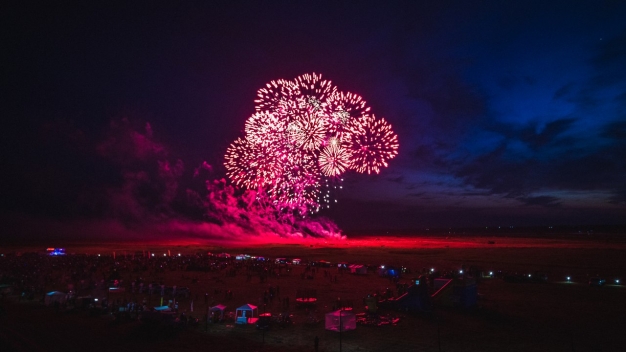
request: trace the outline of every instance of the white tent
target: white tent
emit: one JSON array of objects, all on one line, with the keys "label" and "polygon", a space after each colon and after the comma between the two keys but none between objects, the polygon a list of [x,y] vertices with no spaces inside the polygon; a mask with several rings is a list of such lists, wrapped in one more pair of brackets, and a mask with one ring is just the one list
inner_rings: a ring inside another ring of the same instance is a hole
[{"label": "white tent", "polygon": [[236,309],[236,319],[235,324],[254,324],[258,318],[258,310],[256,306],[249,304],[240,307]]},{"label": "white tent", "polygon": [[325,314],[325,329],[333,331],[347,331],[356,329],[356,318],[355,314],[351,311],[342,310],[338,310]]},{"label": "white tent", "polygon": [[209,319],[210,322],[217,322],[223,320],[224,316],[224,312],[226,308],[226,306],[219,304],[215,306],[214,306],[209,309],[209,317],[213,319]]},{"label": "white tent", "polygon": [[353,264],[349,266],[350,273],[361,275],[366,275],[367,273],[367,267],[363,265],[357,264]]},{"label": "white tent", "polygon": [[56,291],[51,291],[45,295],[44,302],[45,305],[48,306],[53,304],[57,302],[62,305],[66,300],[66,294],[62,292]]}]

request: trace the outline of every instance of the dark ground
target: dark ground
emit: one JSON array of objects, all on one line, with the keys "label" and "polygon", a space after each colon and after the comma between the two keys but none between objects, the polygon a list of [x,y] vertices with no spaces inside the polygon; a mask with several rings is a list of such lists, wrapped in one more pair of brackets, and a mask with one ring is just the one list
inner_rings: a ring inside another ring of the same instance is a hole
[{"label": "dark ground", "polygon": [[[439,307],[431,314],[398,314],[402,319],[397,326],[369,327],[357,326],[357,330],[342,334],[342,351],[621,351],[626,345],[626,291],[623,285],[608,285],[598,288],[587,285],[589,277],[600,275],[611,281],[626,274],[626,253],[624,244],[618,242],[532,239],[498,239],[496,245],[485,245],[486,238],[474,238],[468,241],[450,238],[418,242],[409,238],[342,244],[324,243],[304,246],[288,244],[210,249],[275,257],[288,256],[311,260],[320,259],[368,264],[388,264],[403,265],[417,271],[424,267],[446,268],[456,270],[463,265],[520,273],[540,271],[548,274],[548,283],[508,283],[500,279],[485,279],[478,283],[479,302],[476,308],[468,310]],[[320,351],[339,351],[339,334],[324,329],[323,322],[315,326],[304,325],[306,311],[291,307],[296,323],[293,327],[273,329],[264,334],[250,326],[210,325],[207,333],[203,324],[182,330],[133,322],[118,323],[109,316],[90,317],[84,312],[57,311],[38,302],[18,302],[14,296],[2,301],[4,311],[0,319],[0,351],[132,351],[206,350],[229,351],[312,351],[315,335],[320,337]],[[368,293],[391,286],[389,280],[371,273],[366,276],[339,275],[337,284],[318,274],[314,280],[302,280],[299,274],[303,267],[294,267],[292,274],[260,283],[257,279],[247,282],[244,274],[233,277],[200,274],[195,284],[184,273],[173,271],[160,274],[169,285],[189,286],[193,293],[211,292],[215,289],[232,289],[235,294],[231,302],[216,294],[215,299],[229,306],[229,311],[246,303],[256,304],[267,285],[280,285],[282,295],[294,298],[298,288],[317,288],[319,299],[316,315],[322,319],[337,297],[358,302]],[[76,247],[77,252],[115,250],[118,254],[148,247],[155,251],[168,249],[189,253],[207,250],[207,245],[137,245],[122,245],[118,243]],[[181,300],[181,310],[190,310],[190,303]],[[279,308],[276,302],[265,309],[276,312]],[[196,299],[196,312],[205,306]],[[572,275],[572,283],[563,282],[566,275]],[[363,310],[355,304],[356,312]]]}]

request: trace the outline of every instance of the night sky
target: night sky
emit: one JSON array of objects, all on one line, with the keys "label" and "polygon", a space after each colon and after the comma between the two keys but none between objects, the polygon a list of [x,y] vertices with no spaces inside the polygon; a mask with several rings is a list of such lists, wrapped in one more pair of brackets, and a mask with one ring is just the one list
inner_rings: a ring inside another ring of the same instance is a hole
[{"label": "night sky", "polygon": [[112,222],[129,229],[144,221],[202,221],[202,213],[193,205],[207,180],[224,178],[223,156],[229,144],[243,134],[244,121],[253,113],[256,91],[272,80],[317,72],[343,90],[361,94],[376,115],[390,121],[400,141],[399,155],[378,175],[347,174],[336,206],[325,214],[346,232],[416,230],[434,227],[534,226],[626,223],[626,1],[237,1],[173,2],[169,5],[85,1],[66,7],[45,2],[0,10],[2,46],[2,175],[0,207],[8,238],[59,224],[88,233],[91,225]]}]

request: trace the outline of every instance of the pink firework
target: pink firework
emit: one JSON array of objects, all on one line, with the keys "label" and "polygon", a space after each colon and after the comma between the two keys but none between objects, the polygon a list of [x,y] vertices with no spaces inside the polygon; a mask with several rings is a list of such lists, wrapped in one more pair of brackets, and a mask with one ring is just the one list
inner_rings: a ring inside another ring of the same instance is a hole
[{"label": "pink firework", "polygon": [[278,115],[265,111],[261,112],[258,112],[249,117],[245,124],[246,139],[252,143],[266,146],[270,145],[275,145],[281,142],[281,139],[284,138],[287,127],[285,120]]},{"label": "pink firework", "polygon": [[299,91],[302,96],[307,96],[314,97],[321,102],[325,101],[327,99],[336,92],[336,87],[332,85],[332,82],[327,80],[323,80],[321,74],[311,73],[313,74],[306,74],[296,77],[294,81],[295,85]]},{"label": "pink firework", "polygon": [[381,167],[388,167],[387,161],[395,157],[398,153],[398,143],[397,136],[393,131],[390,124],[383,118],[377,120],[373,115],[369,117],[360,118],[354,126],[355,131],[350,136],[348,143],[348,148],[352,152],[351,164],[351,168],[361,173],[379,173]]},{"label": "pink firework", "polygon": [[225,166],[227,170],[227,175],[236,185],[250,189],[257,189],[268,185],[280,175],[281,171],[280,161],[277,157],[277,153],[274,146],[263,146],[252,143],[245,139],[239,138],[227,148]]},{"label": "pink firework", "polygon": [[329,130],[330,134],[335,136],[345,142],[349,136],[350,132],[353,128],[353,124],[359,119],[369,115],[370,108],[366,104],[362,97],[356,94],[348,92],[347,93],[337,91],[328,99],[327,106],[329,121]]},{"label": "pink firework", "polygon": [[289,210],[304,214],[307,210],[316,206],[316,200],[319,194],[320,182],[320,173],[315,161],[314,155],[308,152],[297,149],[282,155],[281,166],[282,164],[282,173],[277,177],[273,179],[268,191],[274,200],[274,204],[277,209],[282,211]]},{"label": "pink firework", "polygon": [[294,140],[297,146],[308,150],[314,150],[318,149],[326,137],[326,133],[328,126],[328,121],[324,115],[313,111],[307,111],[298,115],[297,119],[294,123],[294,129],[298,131],[294,135]]},{"label": "pink firework", "polygon": [[330,143],[323,148],[320,153],[319,160],[320,171],[326,176],[331,177],[338,176],[344,173],[350,166],[351,155],[349,150],[340,145],[337,139],[333,139]]},{"label": "pink firework", "polygon": [[257,91],[257,99],[255,100],[256,106],[255,108],[257,112],[268,111],[279,115],[285,112],[295,96],[299,96],[298,87],[291,81],[280,79],[266,84],[266,87],[262,88]]},{"label": "pink firework", "polygon": [[333,112],[343,112],[342,116],[345,118],[340,122],[345,123],[348,118],[358,118],[364,115],[368,115],[371,109],[366,105],[366,101],[359,95],[349,92],[344,92],[336,91],[328,100],[328,105]]},{"label": "pink firework", "polygon": [[[328,80],[324,80],[321,75],[313,73],[299,76],[292,81],[283,79],[272,81],[257,91],[256,113],[248,118],[245,125],[245,138],[239,138],[227,149],[225,165],[228,177],[238,186],[264,192],[277,212],[303,215],[308,212],[318,211],[323,204],[327,208],[330,202],[330,190],[337,188],[336,182],[343,173],[352,170],[362,173],[376,173],[397,155],[398,144],[397,137],[385,119],[375,119],[363,98],[357,94],[341,92]],[[324,191],[319,190],[324,183]]]}]

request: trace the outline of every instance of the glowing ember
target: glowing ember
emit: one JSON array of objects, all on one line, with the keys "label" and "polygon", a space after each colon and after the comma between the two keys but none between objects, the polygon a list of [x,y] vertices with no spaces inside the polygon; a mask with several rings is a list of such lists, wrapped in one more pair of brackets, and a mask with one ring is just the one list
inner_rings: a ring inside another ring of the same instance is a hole
[{"label": "glowing ember", "polygon": [[360,95],[341,92],[329,81],[322,79],[321,75],[313,73],[300,76],[291,81],[282,79],[271,82],[257,92],[256,111],[245,123],[245,139],[238,138],[227,150],[225,163],[228,177],[236,184],[244,188],[257,190],[268,197],[267,201],[279,212],[289,212],[301,215],[319,210],[322,204],[329,206],[328,191],[321,197],[320,184],[324,183],[329,188],[329,181],[337,181],[339,176],[351,169],[361,173],[379,173],[398,152],[398,140],[389,123],[383,119],[376,119]]}]

